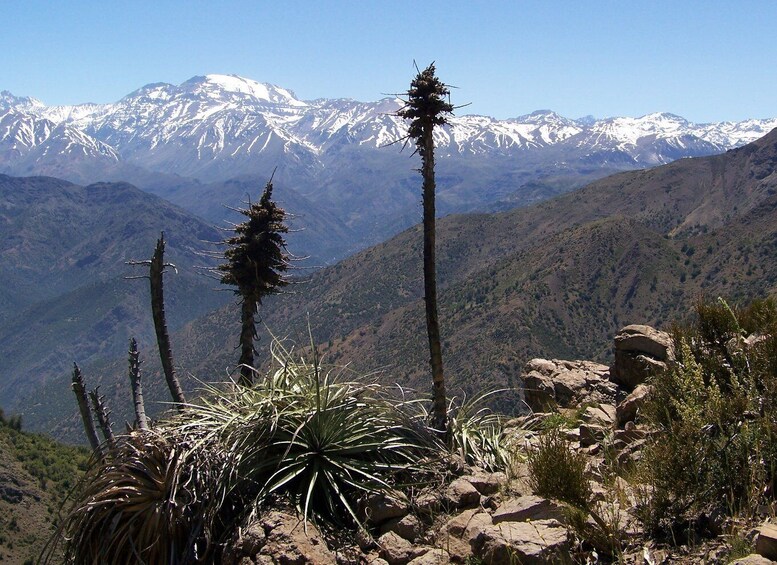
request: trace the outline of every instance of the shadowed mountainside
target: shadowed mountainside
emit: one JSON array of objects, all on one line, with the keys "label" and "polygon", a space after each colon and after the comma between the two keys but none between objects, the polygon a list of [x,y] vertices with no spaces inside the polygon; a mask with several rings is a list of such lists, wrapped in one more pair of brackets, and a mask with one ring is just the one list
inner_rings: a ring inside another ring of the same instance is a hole
[{"label": "shadowed mountainside", "polygon": [[160,231],[166,231],[168,261],[176,264],[180,273],[168,275],[166,283],[171,327],[177,327],[223,303],[226,294],[212,292],[215,283],[197,273],[193,266],[207,263],[200,251],[222,236],[218,230],[187,212],[125,183],[101,183],[84,187],[48,177],[15,178],[0,175],[0,301],[3,307],[0,317],[0,404],[16,411],[20,396],[35,390],[53,374],[68,370],[74,360],[84,363],[104,357],[113,358],[125,349],[130,334],[144,340],[154,336],[148,304],[148,283],[144,280],[128,281],[123,277],[143,275],[143,268],[126,266],[125,260],[150,258]]}]

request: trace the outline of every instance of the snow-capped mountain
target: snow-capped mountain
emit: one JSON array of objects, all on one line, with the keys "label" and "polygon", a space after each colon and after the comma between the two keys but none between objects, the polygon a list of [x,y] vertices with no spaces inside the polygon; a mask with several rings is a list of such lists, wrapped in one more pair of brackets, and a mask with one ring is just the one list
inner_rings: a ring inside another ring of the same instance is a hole
[{"label": "snow-capped mountain", "polygon": [[[55,126],[66,125],[81,132],[86,152],[104,156],[111,152],[130,163],[153,170],[216,180],[231,175],[261,173],[263,161],[291,159],[312,166],[325,166],[327,152],[340,152],[344,146],[379,149],[405,137],[405,123],[394,115],[402,101],[390,98],[368,103],[345,100],[300,101],[290,90],[232,75],[211,75],[194,77],[178,86],[161,83],[146,85],[114,104],[48,107],[33,98],[19,98],[5,91],[0,94],[0,109],[4,123],[9,112],[22,114],[27,123],[22,133],[4,127],[0,133],[5,155],[10,156],[9,143],[20,154],[48,138],[39,132],[54,132]],[[540,111],[508,120],[472,115],[452,118],[450,127],[436,132],[441,154],[450,156],[513,157],[554,147],[573,155],[619,154],[622,160],[633,161],[634,168],[668,162],[679,157],[718,152],[750,142],[777,126],[777,120],[749,120],[741,123],[693,124],[673,114],[659,113],[635,118],[621,117],[592,121],[567,119],[550,111]],[[2,165],[13,170],[14,160],[5,156]]]},{"label": "snow-capped mountain", "polygon": [[[417,220],[417,183],[410,181],[417,163],[409,158],[413,151],[400,152],[407,125],[395,115],[403,102],[393,97],[367,103],[346,99],[300,100],[291,90],[232,75],[197,76],[179,85],[160,83],[146,85],[115,103],[49,107],[37,100],[0,92],[0,172],[19,175],[56,174],[77,181],[128,180],[166,197],[171,196],[153,179],[156,172],[213,183],[242,176],[266,177],[277,168],[276,179],[322,207],[337,211],[338,217],[357,232],[378,239]],[[448,127],[435,132],[440,159],[439,207],[443,213],[489,207],[502,200],[516,206],[563,191],[616,171],[653,166],[685,157],[717,153],[748,143],[777,127],[777,119],[695,124],[673,114],[657,113],[635,118],[625,117],[568,119],[546,109],[506,120],[474,115],[453,116]],[[187,205],[185,190],[177,187],[178,204]]]}]

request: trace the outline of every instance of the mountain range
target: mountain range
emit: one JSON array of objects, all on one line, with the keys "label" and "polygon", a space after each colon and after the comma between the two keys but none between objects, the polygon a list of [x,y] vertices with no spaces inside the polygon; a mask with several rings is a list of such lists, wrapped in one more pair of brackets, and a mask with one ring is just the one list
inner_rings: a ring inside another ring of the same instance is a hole
[{"label": "mountain range", "polygon": [[166,276],[166,295],[170,309],[169,322],[174,329],[222,304],[230,297],[212,290],[219,284],[194,267],[215,264],[202,252],[217,249],[210,243],[220,240],[224,234],[205,221],[165,201],[125,183],[100,183],[84,186],[48,177],[19,178],[0,175],[0,406],[16,409],[19,396],[38,390],[51,376],[67,373],[74,361],[85,363],[102,358],[113,358],[125,351],[131,335],[145,343],[154,335],[149,310],[148,280],[126,280],[147,273],[142,267],[127,266],[126,261],[149,259],[162,230],[166,232],[166,259],[178,268]]},{"label": "mountain range", "polygon": [[[286,205],[310,234],[291,237],[298,255],[311,255],[317,264],[331,263],[367,245],[377,243],[419,221],[419,191],[411,149],[401,152],[407,126],[395,115],[402,102],[393,96],[372,103],[340,99],[299,100],[290,90],[232,75],[197,76],[179,85],[161,83],[146,85],[115,103],[49,107],[36,99],[0,92],[0,172],[15,175],[45,174],[83,183],[111,180],[129,181],[215,222],[230,217],[223,204],[235,207],[245,196],[226,180],[251,185],[254,195],[274,171],[279,193],[289,194]],[[550,111],[539,111],[508,120],[469,115],[452,117],[450,126],[435,133],[441,167],[438,200],[440,214],[485,210],[496,211],[528,204],[573,189],[614,172],[664,164],[680,158],[714,154],[753,141],[777,126],[777,119],[695,124],[673,114],[657,113],[638,118],[568,119]],[[326,215],[335,232],[311,226],[313,216]]]},{"label": "mountain range", "polygon": [[[651,169],[617,174],[587,185],[579,190],[532,206],[496,214],[454,215],[439,221],[437,254],[443,345],[451,388],[473,393],[488,387],[513,385],[525,362],[534,357],[609,360],[612,336],[622,327],[635,322],[664,326],[687,315],[700,295],[725,296],[734,302],[777,293],[777,128],[762,139],[719,155],[681,160]],[[263,322],[278,336],[305,336],[307,323],[326,358],[364,372],[385,368],[384,381],[426,390],[429,371],[424,339],[420,225],[316,274],[292,296],[278,297],[263,310]],[[229,307],[184,327],[177,344],[190,371],[202,375],[222,373],[229,355],[226,347],[240,317]],[[215,353],[199,356],[207,342]]]},{"label": "mountain range", "polygon": [[[579,190],[531,206],[498,213],[451,215],[438,222],[438,275],[445,368],[452,393],[469,395],[494,387],[519,386],[518,377],[525,362],[534,357],[609,360],[612,337],[623,325],[645,323],[663,327],[688,315],[699,295],[724,296],[734,303],[777,293],[777,129],[757,141],[719,155],[680,160],[652,169],[620,173],[592,183]],[[294,286],[293,293],[268,299],[260,310],[264,326],[259,347],[266,360],[271,334],[292,339],[304,350],[309,329],[325,362],[384,381],[423,391],[428,387],[427,353],[425,349],[420,226],[415,226],[388,240],[316,272]],[[236,361],[235,346],[239,329],[239,311],[233,303],[181,327],[174,335],[173,346],[181,374],[196,375],[186,386],[196,389],[199,380],[224,380]],[[25,417],[35,429],[58,430],[60,437],[77,438],[80,431],[73,407],[39,404],[26,406]],[[89,371],[127,413],[130,407],[123,376],[123,359],[90,367]],[[147,372],[161,399],[166,396],[152,353],[148,354]],[[67,382],[54,379],[45,390],[61,396]]]}]

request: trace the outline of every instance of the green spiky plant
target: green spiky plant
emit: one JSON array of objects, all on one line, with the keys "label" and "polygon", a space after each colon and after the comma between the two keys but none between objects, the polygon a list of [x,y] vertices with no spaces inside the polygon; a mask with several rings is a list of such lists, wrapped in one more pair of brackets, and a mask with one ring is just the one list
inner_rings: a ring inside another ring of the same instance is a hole
[{"label": "green spiky plant", "polygon": [[298,508],[304,517],[329,521],[360,524],[355,504],[359,497],[372,492],[394,491],[401,481],[400,477],[412,471],[424,472],[419,462],[430,458],[433,437],[407,427],[408,416],[399,405],[390,401],[376,385],[344,380],[338,371],[324,371],[315,355],[313,362],[292,358],[292,353],[276,342],[272,350],[277,369],[264,381],[249,387],[238,385],[232,395],[221,395],[191,408],[190,418],[211,428],[237,457],[234,463],[245,488],[258,508],[272,496],[284,496]]},{"label": "green spiky plant", "polygon": [[437,475],[441,463],[439,438],[425,426],[419,424],[413,402],[404,403],[388,397],[380,386],[346,379],[343,370],[325,370],[314,353],[312,362],[295,356],[276,342],[272,349],[275,367],[264,380],[253,385],[208,386],[200,400],[147,430],[137,430],[119,438],[107,457],[95,457],[61,530],[70,563],[200,563],[215,559],[224,537],[279,498],[293,504],[306,519],[362,528],[357,501],[372,493],[388,493],[401,498],[403,485]]},{"label": "green spiky plant", "polygon": [[[514,454],[514,450],[509,438],[504,431],[504,423],[502,417],[487,406],[490,397],[505,391],[500,389],[483,392],[471,399],[459,399],[454,397],[449,401],[446,414],[447,432],[444,437],[438,437],[438,450],[460,457],[465,463],[493,472],[504,471],[511,465]],[[419,398],[417,402],[407,407],[417,410],[416,420],[429,422],[430,418],[425,408],[424,398]]]}]

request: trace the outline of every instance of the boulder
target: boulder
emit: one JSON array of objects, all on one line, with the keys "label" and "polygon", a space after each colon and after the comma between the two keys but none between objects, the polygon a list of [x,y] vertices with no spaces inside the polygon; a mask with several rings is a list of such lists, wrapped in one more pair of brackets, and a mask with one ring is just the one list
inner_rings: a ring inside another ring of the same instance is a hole
[{"label": "boulder", "polygon": [[368,496],[361,504],[363,514],[371,524],[379,525],[393,518],[400,518],[408,514],[410,509],[408,504],[403,500],[385,495],[376,493]]},{"label": "boulder", "polygon": [[509,499],[497,507],[492,516],[492,520],[494,524],[509,521],[515,522],[520,521],[549,519],[564,520],[564,511],[561,506],[547,499],[533,495],[527,495],[516,498]]},{"label": "boulder", "polygon": [[635,325],[626,326],[614,337],[615,353],[615,359],[611,371],[611,379],[628,390],[632,390],[647,379],[654,372],[667,369],[666,363],[674,359],[674,353],[671,337],[666,333],[645,325]]},{"label": "boulder", "polygon": [[407,565],[446,565],[451,563],[451,555],[447,550],[440,548],[433,548],[422,555],[411,560]]},{"label": "boulder", "polygon": [[226,551],[223,562],[227,564],[238,564],[246,561],[258,563],[277,563],[285,565],[296,565],[311,564],[318,565],[333,564],[337,563],[335,554],[329,550],[316,526],[305,522],[293,514],[282,511],[271,511],[241,530],[241,534]]},{"label": "boulder", "polygon": [[576,407],[584,403],[598,404],[597,403],[613,404],[617,393],[617,386],[609,380],[609,367],[589,361],[574,361],[533,359],[527,363],[522,375],[526,404],[535,412],[561,407],[561,408]]},{"label": "boulder", "polygon": [[463,476],[462,478],[471,484],[481,495],[486,496],[492,495],[499,491],[500,485],[507,483],[507,477],[505,473],[499,472],[495,473],[477,472],[475,474]]},{"label": "boulder", "polygon": [[465,562],[472,557],[472,543],[484,528],[490,527],[494,524],[489,514],[478,508],[465,510],[451,519],[439,530],[435,545],[444,548],[449,554],[452,562]]},{"label": "boulder", "polygon": [[599,404],[586,407],[580,417],[583,422],[604,427],[610,427],[614,424],[616,417],[616,409],[614,405],[610,404]]},{"label": "boulder", "polygon": [[381,534],[389,532],[393,532],[405,539],[411,542],[415,542],[417,538],[422,534],[423,527],[419,519],[411,513],[401,518],[395,518],[388,521],[381,526]]},{"label": "boulder", "polygon": [[666,361],[674,358],[673,345],[671,337],[668,333],[658,330],[646,325],[633,324],[625,327],[618,332],[614,339],[615,351],[625,351],[634,352],[648,356],[660,361]]},{"label": "boulder", "polygon": [[623,426],[628,422],[633,422],[636,418],[639,411],[646,401],[652,390],[651,385],[639,384],[634,389],[628,396],[617,405],[616,410],[616,421],[619,426]]},{"label": "boulder", "polygon": [[756,553],[766,558],[773,560],[777,560],[777,525],[770,523],[763,523],[758,529],[755,545]]},{"label": "boulder", "polygon": [[529,522],[504,522],[482,529],[473,543],[473,553],[484,562],[493,565],[509,565],[515,563],[526,565],[556,563],[564,563],[569,560],[569,547],[567,529],[555,520],[538,520]]},{"label": "boulder", "polygon": [[745,557],[739,558],[731,562],[730,565],[773,565],[775,561],[766,558],[760,555],[756,554],[751,554]]},{"label": "boulder", "polygon": [[477,509],[469,509],[462,512],[448,521],[441,530],[442,534],[447,534],[455,537],[464,539],[469,542],[476,535],[478,530],[483,527],[493,525],[492,518],[488,513],[476,508]]},{"label": "boulder", "polygon": [[403,565],[428,551],[428,548],[420,548],[415,546],[400,536],[393,532],[388,532],[378,538],[378,544],[380,548],[380,557],[384,559],[391,565]]},{"label": "boulder", "polygon": [[470,482],[463,478],[458,478],[449,484],[444,493],[444,499],[449,508],[457,509],[474,507],[479,504],[481,495],[478,491]]}]

